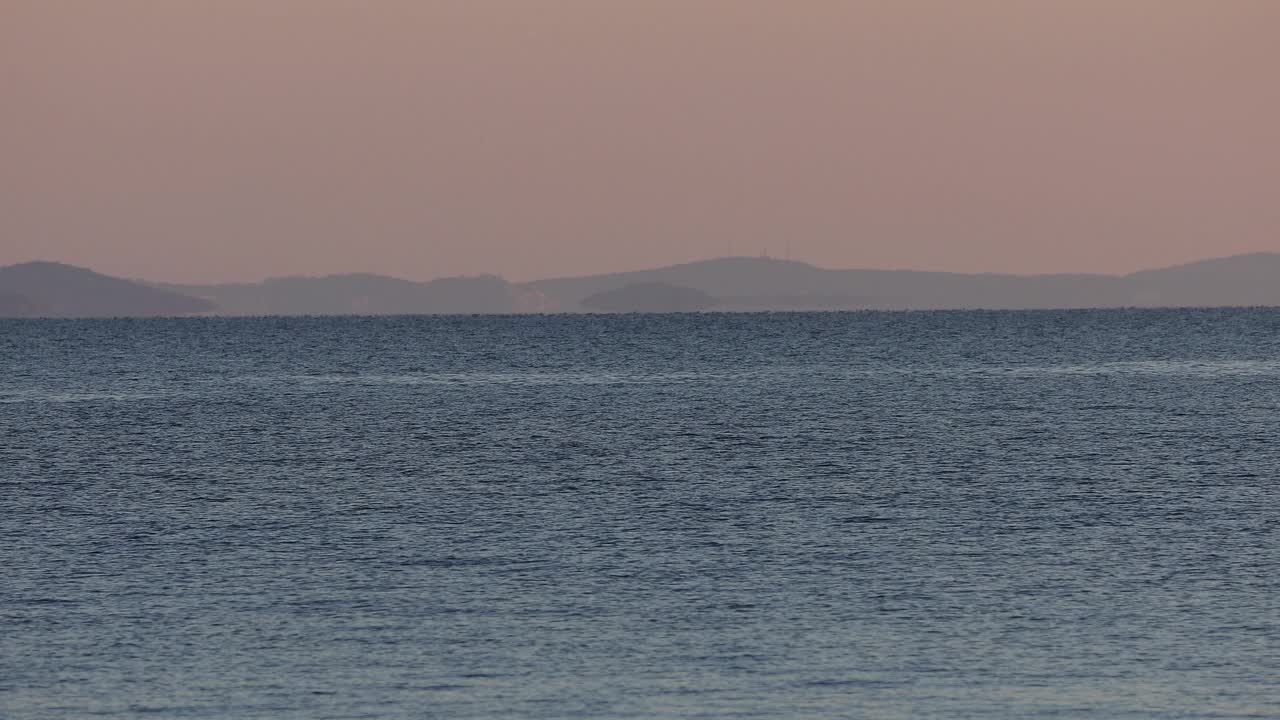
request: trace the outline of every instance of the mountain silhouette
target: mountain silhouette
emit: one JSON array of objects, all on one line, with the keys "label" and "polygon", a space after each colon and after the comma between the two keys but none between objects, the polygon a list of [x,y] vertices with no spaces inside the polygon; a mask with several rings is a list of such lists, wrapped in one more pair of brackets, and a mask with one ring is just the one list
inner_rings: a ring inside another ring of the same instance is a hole
[{"label": "mountain silhouette", "polygon": [[0,268],[0,317],[49,317],[53,318],[98,317],[178,316],[209,312],[215,307],[207,301],[132,281],[107,276],[85,269],[59,263],[45,262],[32,262]]},{"label": "mountain silhouette", "polygon": [[0,292],[0,318],[9,317],[32,317],[36,315],[36,306],[26,296],[13,292]]},{"label": "mountain silhouette", "polygon": [[648,282],[632,284],[619,288],[602,291],[585,298],[581,304],[587,310],[599,312],[696,312],[712,308],[716,303],[715,298],[700,290],[666,283]]},{"label": "mountain silhouette", "polygon": [[1122,275],[1082,274],[1019,275],[984,273],[952,273],[903,270],[827,269],[796,261],[749,257],[722,258],[638,271],[536,281],[526,284],[542,298],[546,309],[570,312],[584,310],[584,300],[604,291],[638,283],[664,283],[703,290],[717,300],[716,310],[989,309],[1038,309],[1119,307],[1280,306],[1280,253],[1256,253]]},{"label": "mountain silhouette", "polygon": [[1146,306],[1176,305],[1181,306],[1280,306],[1280,253],[1253,253],[1229,257],[1210,259],[1161,269],[1142,271],[1126,276],[1125,281],[1133,296],[1133,305]]},{"label": "mountain silhouette", "polygon": [[1077,274],[1028,275],[822,268],[798,261],[751,257],[727,257],[635,271],[510,283],[496,277],[458,278],[419,283],[371,274],[275,280],[253,285],[167,286],[175,290],[212,299],[224,314],[341,314],[560,312],[662,311],[663,287],[698,291],[709,297],[677,309],[713,309],[727,311],[896,309],[1026,309],[1185,306],[1280,305],[1280,254],[1263,253],[1210,260],[1127,275]]},{"label": "mountain silhouette", "polygon": [[486,314],[515,312],[518,308],[518,294],[512,286],[496,276],[462,277],[438,279],[428,282],[417,282],[373,274],[344,274],[321,277],[298,277],[276,278],[257,283],[210,285],[164,285],[167,289],[208,299],[218,306],[218,314],[233,315],[390,315],[413,314]]},{"label": "mountain silhouette", "polygon": [[568,311],[579,310],[585,298],[609,289],[637,283],[666,283],[699,289],[718,299],[718,310],[777,310],[800,309],[827,310],[870,309],[1014,308],[1037,308],[1129,305],[1128,294],[1119,278],[1100,275],[1053,275],[1029,276],[885,270],[836,270],[819,268],[802,262],[765,258],[740,257],[715,259],[634,272],[537,281],[527,284],[545,297],[550,308]]},{"label": "mountain silhouette", "polygon": [[221,315],[480,314],[544,312],[663,312],[711,309],[729,311],[888,309],[1029,309],[1135,307],[1280,306],[1280,253],[1255,253],[1138,272],[1127,275],[1075,274],[1025,275],[821,268],[797,261],[762,258],[730,257],[627,272],[510,283],[496,276],[458,277],[419,282],[372,274],[277,278],[258,283],[200,285],[146,284],[104,276],[85,269],[54,263],[30,263],[0,268],[0,316],[94,317],[212,313]]}]

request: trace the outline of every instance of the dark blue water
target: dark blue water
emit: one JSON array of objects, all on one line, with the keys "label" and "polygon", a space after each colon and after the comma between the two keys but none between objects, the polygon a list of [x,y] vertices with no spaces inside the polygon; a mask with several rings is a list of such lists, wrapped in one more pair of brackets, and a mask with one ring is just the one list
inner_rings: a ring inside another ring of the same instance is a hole
[{"label": "dark blue water", "polygon": [[1194,718],[1280,717],[1280,311],[1200,311],[197,320],[0,323],[0,717],[417,718],[867,717],[872,718]]}]

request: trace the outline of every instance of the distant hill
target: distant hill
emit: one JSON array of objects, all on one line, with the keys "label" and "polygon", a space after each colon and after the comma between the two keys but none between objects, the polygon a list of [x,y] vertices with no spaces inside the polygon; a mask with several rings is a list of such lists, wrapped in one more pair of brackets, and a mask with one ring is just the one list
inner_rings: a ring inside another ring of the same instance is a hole
[{"label": "distant hill", "polygon": [[89,270],[53,263],[32,263],[0,268],[0,316],[42,316],[179,315],[210,312],[221,315],[480,314],[543,312],[663,312],[711,309],[727,311],[899,309],[1021,309],[1146,307],[1280,306],[1280,253],[1254,253],[1117,276],[1092,274],[1024,275],[927,272],[903,270],[826,269],[795,261],[744,257],[722,258],[630,272],[550,279],[516,284],[495,276],[459,277],[420,282],[368,274],[280,278],[258,283],[206,285],[149,285],[100,275]]},{"label": "distant hill", "polygon": [[33,262],[0,268],[0,317],[124,317],[189,315],[211,311],[214,306],[208,301],[149,286],[145,284],[102,275],[89,270],[59,263]]},{"label": "distant hill", "polygon": [[716,299],[701,290],[663,283],[650,282],[632,284],[594,294],[584,299],[581,304],[587,310],[598,312],[694,312],[708,309],[716,305]]},{"label": "distant hill", "polygon": [[545,297],[549,309],[579,311],[585,298],[603,291],[637,283],[666,283],[699,289],[720,300],[720,310],[808,310],[980,308],[1036,308],[1128,305],[1128,293],[1119,278],[1099,275],[1062,275],[1028,276],[881,270],[832,270],[787,260],[741,257],[716,259],[635,272],[535,281],[527,285]]},{"label": "distant hill", "polygon": [[445,278],[423,283],[372,274],[346,274],[321,277],[294,277],[270,279],[260,283],[211,285],[164,285],[167,289],[204,298],[216,304],[218,315],[367,315],[509,313],[518,310],[518,293],[505,281],[495,276]]},{"label": "distant hill", "polygon": [[635,284],[662,283],[697,289],[717,298],[719,310],[976,309],[1036,309],[1118,307],[1280,305],[1280,254],[1263,253],[1212,260],[1121,276],[1090,274],[1031,275],[946,273],[903,270],[825,269],[799,262],[766,258],[724,258],[631,272],[533,281],[525,286],[539,295],[546,310],[571,312],[584,310],[586,299],[603,292]]},{"label": "distant hill", "polygon": [[1280,253],[1253,253],[1229,257],[1205,260],[1167,268],[1143,271],[1126,276],[1124,280],[1131,293],[1134,305],[1147,306],[1280,306]]},{"label": "distant hill", "polygon": [[36,306],[26,296],[13,292],[0,292],[0,318],[33,317],[36,313]]}]

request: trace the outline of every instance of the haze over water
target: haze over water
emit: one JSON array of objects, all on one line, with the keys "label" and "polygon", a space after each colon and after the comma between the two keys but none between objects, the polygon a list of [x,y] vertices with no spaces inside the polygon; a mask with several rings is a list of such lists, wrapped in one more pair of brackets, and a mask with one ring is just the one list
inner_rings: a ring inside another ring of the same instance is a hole
[{"label": "haze over water", "polygon": [[1280,716],[1279,451],[1273,437],[1280,397],[1280,312],[1272,310],[1130,311],[236,319],[0,322],[0,541],[5,549],[0,598],[0,715],[12,719],[155,716],[196,718],[497,717],[1251,718]]}]

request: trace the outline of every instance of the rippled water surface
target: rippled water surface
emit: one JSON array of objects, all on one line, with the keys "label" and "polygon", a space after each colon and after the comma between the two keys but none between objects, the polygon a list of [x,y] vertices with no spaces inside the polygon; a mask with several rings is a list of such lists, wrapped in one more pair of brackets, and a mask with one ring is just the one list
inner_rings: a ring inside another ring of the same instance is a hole
[{"label": "rippled water surface", "polygon": [[0,717],[419,718],[867,717],[872,718],[1259,718],[1280,714],[1280,311],[1165,311],[0,322]]}]

